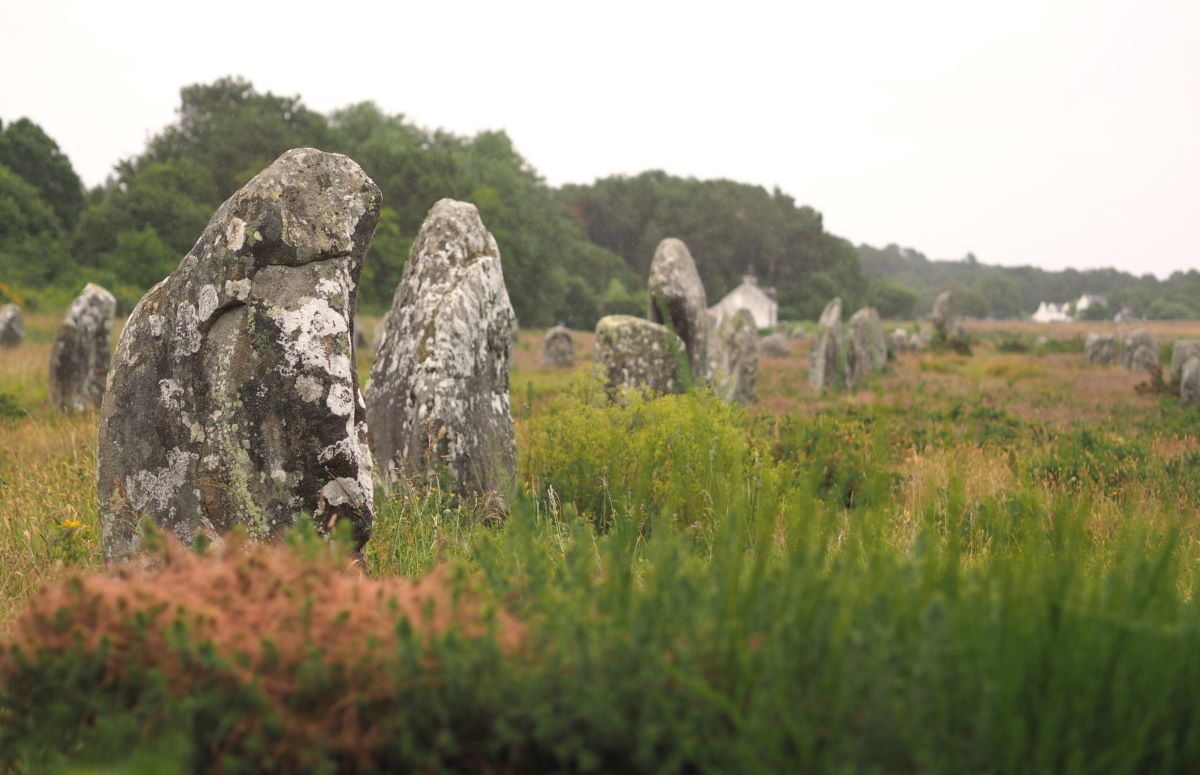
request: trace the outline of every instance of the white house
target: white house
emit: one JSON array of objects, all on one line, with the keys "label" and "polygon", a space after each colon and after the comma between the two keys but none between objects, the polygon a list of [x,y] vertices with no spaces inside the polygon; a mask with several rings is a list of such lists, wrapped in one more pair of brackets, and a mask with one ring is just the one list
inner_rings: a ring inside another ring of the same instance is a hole
[{"label": "white house", "polygon": [[723,316],[736,313],[738,309],[747,309],[754,319],[756,327],[761,329],[773,327],[777,324],[778,305],[774,299],[774,289],[766,289],[759,287],[756,276],[748,274],[743,277],[743,282],[716,304],[709,308],[708,312],[720,322]]},{"label": "white house", "polygon": [[1107,300],[1104,296],[1084,293],[1076,302],[1065,302],[1061,304],[1056,304],[1043,301],[1032,317],[1032,321],[1040,323],[1067,322],[1074,320],[1084,311],[1094,305],[1107,305]]}]

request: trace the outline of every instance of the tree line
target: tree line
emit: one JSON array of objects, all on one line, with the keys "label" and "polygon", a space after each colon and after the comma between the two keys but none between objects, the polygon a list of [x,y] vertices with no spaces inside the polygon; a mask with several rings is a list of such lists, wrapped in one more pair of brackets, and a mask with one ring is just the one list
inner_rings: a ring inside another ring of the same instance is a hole
[{"label": "tree line", "polygon": [[541,327],[561,321],[575,328],[589,328],[605,313],[645,313],[648,266],[659,239],[677,236],[688,243],[713,304],[750,272],[775,289],[782,319],[815,319],[829,298],[840,295],[851,310],[867,302],[892,319],[924,314],[940,289],[958,287],[988,315],[1028,314],[1048,292],[1103,292],[1144,312],[1199,317],[1196,273],[1160,284],[1114,271],[1057,273],[930,261],[912,249],[859,247],[825,230],[821,214],[779,190],[724,180],[681,178],[658,171],[604,178],[587,185],[548,186],[502,131],[485,131],[470,137],[424,128],[366,101],[325,114],[309,109],[299,97],[259,92],[248,80],[232,77],[182,88],[176,120],[149,139],[142,153],[117,163],[105,183],[88,192],[55,141],[28,118],[0,125],[0,297],[23,291],[29,303],[60,307],[87,280],[111,287],[126,309],[177,266],[220,203],[286,149],[309,145],[353,157],[382,188],[385,204],[363,274],[359,305],[373,313],[387,308],[419,226],[434,201],[448,197],[474,202],[499,245],[511,301],[522,325]]}]

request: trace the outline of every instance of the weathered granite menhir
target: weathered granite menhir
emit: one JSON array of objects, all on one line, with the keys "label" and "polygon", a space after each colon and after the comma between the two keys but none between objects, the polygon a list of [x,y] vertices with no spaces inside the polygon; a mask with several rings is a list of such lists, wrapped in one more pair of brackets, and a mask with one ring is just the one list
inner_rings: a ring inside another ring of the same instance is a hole
[{"label": "weathered granite menhir", "polygon": [[687,354],[692,379],[698,382],[705,377],[707,366],[708,321],[706,295],[692,256],[684,242],[674,238],[666,238],[659,243],[651,263],[648,284],[649,294],[648,321],[669,326],[682,343]]},{"label": "weathered granite menhir", "polygon": [[881,372],[887,363],[887,344],[879,314],[874,308],[864,307],[852,315],[849,322],[849,345],[846,357],[846,383],[849,388],[872,372]]},{"label": "weathered granite menhir", "polygon": [[445,198],[434,205],[418,233],[384,324],[385,329],[366,394],[372,447],[379,465],[391,484],[437,484],[444,472],[449,473],[449,487],[459,496],[489,496],[503,506],[516,475],[515,439],[509,393],[512,338],[515,317],[504,282],[499,250],[474,205]]},{"label": "weathered granite menhir", "polygon": [[812,389],[819,392],[828,388],[837,388],[841,386],[838,370],[843,341],[841,324],[842,302],[840,297],[830,301],[820,315],[818,332],[809,354],[809,384]]},{"label": "weathered granite menhir", "polygon": [[101,286],[89,283],[72,303],[60,327],[51,355],[49,374],[50,395],[54,404],[64,411],[82,412],[88,405],[99,407],[104,393],[109,365],[112,328],[116,309],[116,298]]},{"label": "weathered granite menhir", "polygon": [[687,357],[677,339],[672,341],[671,332],[663,325],[627,315],[611,315],[600,319],[596,325],[593,358],[596,368],[613,396],[621,388],[636,388],[652,393],[678,393],[683,389],[677,364],[676,347],[681,358]]},{"label": "weathered granite menhir", "polygon": [[354,366],[354,311],[359,277],[381,206],[380,190],[355,162],[345,156],[307,148],[288,151],[227,200],[174,272],[147,293],[133,311],[120,338],[101,409],[97,472],[103,551],[109,561],[124,557],[139,549],[138,517],[146,514],[187,543],[202,535],[214,540],[238,524],[254,539],[272,539],[309,512],[323,530],[347,520],[358,546],[368,540],[373,520],[372,462],[367,440],[366,414]]},{"label": "weathered granite menhir", "polygon": [[544,336],[543,349],[543,367],[563,368],[573,367],[575,363],[575,344],[569,329],[560,324],[549,329]]},{"label": "weathered granite menhir", "polygon": [[1116,335],[1093,332],[1086,335],[1084,346],[1085,361],[1090,364],[1107,365],[1112,363],[1116,349]]},{"label": "weathered granite menhir", "polygon": [[758,337],[754,319],[749,310],[742,308],[733,313],[725,315],[715,330],[710,331],[709,345],[709,377],[714,391],[724,402],[749,405],[754,403],[758,368]]},{"label": "weathered granite menhir", "polygon": [[7,304],[0,307],[0,346],[11,348],[19,346],[24,338],[24,327],[23,312],[17,304]]}]

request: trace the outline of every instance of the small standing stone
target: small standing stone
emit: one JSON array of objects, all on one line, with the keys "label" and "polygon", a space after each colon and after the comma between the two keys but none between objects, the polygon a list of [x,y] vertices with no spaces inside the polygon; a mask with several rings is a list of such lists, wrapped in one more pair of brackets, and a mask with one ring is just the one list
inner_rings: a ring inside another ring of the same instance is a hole
[{"label": "small standing stone", "polygon": [[645,389],[657,393],[673,393],[681,391],[683,383],[679,380],[675,354],[672,350],[668,329],[663,325],[627,315],[610,315],[597,322],[593,358],[598,369],[611,391],[624,387]]},{"label": "small standing stone", "polygon": [[883,370],[887,359],[887,346],[879,316],[873,308],[865,307],[856,312],[851,318],[849,324],[849,346],[846,363],[846,386],[851,386],[872,371],[878,372]]},{"label": "small standing stone", "polygon": [[909,350],[909,334],[905,329],[901,328],[892,331],[889,338],[892,352],[895,355],[903,354]]},{"label": "small standing stone", "polygon": [[1093,332],[1088,334],[1085,340],[1084,349],[1085,361],[1090,364],[1107,365],[1112,363],[1114,356],[1116,344],[1116,339],[1114,335]]},{"label": "small standing stone", "polygon": [[565,326],[560,324],[548,330],[545,335],[543,349],[543,367],[567,368],[575,366],[575,344],[570,332]]},{"label": "small standing stone", "polygon": [[755,397],[758,365],[757,332],[754,318],[747,309],[739,309],[736,313],[724,316],[709,342],[710,372],[714,390],[723,401],[743,405],[753,404]]},{"label": "small standing stone", "polygon": [[1151,374],[1159,370],[1160,368],[1159,352],[1157,348],[1142,344],[1137,346],[1133,354],[1131,369],[1136,372],[1141,372]]},{"label": "small standing stone", "polygon": [[931,320],[940,339],[948,339],[956,336],[957,317],[954,310],[954,296],[952,291],[946,289],[936,299],[932,309]]},{"label": "small standing stone", "polygon": [[1200,403],[1200,356],[1190,356],[1181,368],[1180,385],[1180,397],[1182,402],[1186,404],[1195,404]]},{"label": "small standing stone", "polygon": [[1177,340],[1173,343],[1171,363],[1171,377],[1173,382],[1177,384],[1181,382],[1184,365],[1190,358],[1200,356],[1200,340],[1190,339],[1186,340]]},{"label": "small standing stone", "polygon": [[762,339],[759,344],[759,348],[764,356],[773,357],[784,357],[790,355],[791,351],[791,342],[787,336],[781,333],[772,333]]},{"label": "small standing stone", "polygon": [[24,337],[24,329],[23,314],[21,308],[15,304],[8,304],[0,307],[0,346],[12,348],[20,345]]},{"label": "small standing stone", "polygon": [[109,365],[111,336],[116,307],[116,298],[102,287],[89,283],[71,305],[59,330],[51,355],[49,381],[51,399],[62,410],[80,412],[89,404],[99,408],[104,393]]},{"label": "small standing stone", "polygon": [[367,399],[372,451],[391,484],[417,480],[426,485],[436,483],[445,469],[451,488],[460,497],[492,496],[503,504],[516,478],[515,440],[509,393],[512,338],[515,317],[504,282],[499,249],[473,204],[443,198],[433,206],[420,228],[383,327],[387,329],[371,373]]},{"label": "small standing stone", "polygon": [[809,359],[809,383],[813,390],[818,392],[827,388],[836,388],[841,385],[837,373],[839,357],[842,349],[842,332],[841,323],[842,303],[840,298],[835,298],[828,303],[819,320],[819,329],[811,349]]},{"label": "small standing stone", "polygon": [[1157,368],[1158,358],[1158,344],[1156,338],[1146,331],[1139,329],[1126,334],[1122,341],[1120,356],[1121,365],[1125,368],[1135,370],[1134,359],[1137,349],[1142,345],[1154,351],[1154,362]]},{"label": "small standing stone", "polygon": [[138,522],[145,514],[189,544],[201,534],[215,540],[238,524],[255,540],[277,538],[307,512],[323,530],[346,521],[359,547],[369,538],[374,515],[372,471],[363,401],[353,364],[354,311],[358,280],[381,206],[381,193],[373,181],[348,157],[307,148],[288,151],[227,200],[174,272],[147,293],[132,312],[119,340],[101,407],[97,453],[97,473],[102,545],[106,559],[117,560],[136,552],[140,543]]},{"label": "small standing stone", "polygon": [[686,349],[693,379],[703,379],[707,365],[707,346],[708,324],[706,294],[690,252],[682,241],[674,238],[666,238],[659,243],[650,266],[648,320],[670,326]]}]

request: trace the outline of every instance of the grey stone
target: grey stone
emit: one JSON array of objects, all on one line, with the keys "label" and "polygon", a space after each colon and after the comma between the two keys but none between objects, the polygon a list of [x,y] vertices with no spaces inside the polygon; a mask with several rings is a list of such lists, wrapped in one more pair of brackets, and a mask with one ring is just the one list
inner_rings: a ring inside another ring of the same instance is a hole
[{"label": "grey stone", "polygon": [[772,333],[763,338],[758,345],[759,349],[764,356],[773,357],[784,357],[790,355],[791,351],[791,343],[790,338],[781,333]]},{"label": "grey stone", "polygon": [[749,310],[739,309],[736,313],[724,316],[709,341],[709,372],[714,391],[719,398],[728,403],[747,405],[754,403],[758,366],[758,341],[755,321]]},{"label": "grey stone", "polygon": [[842,303],[840,298],[835,298],[827,304],[820,318],[818,332],[810,351],[809,360],[809,384],[816,391],[840,387],[841,381],[837,372],[839,359],[842,349],[842,332],[841,321]]},{"label": "grey stone", "polygon": [[546,331],[543,344],[543,367],[573,367],[575,363],[575,343],[568,328],[562,325],[558,325]]},{"label": "grey stone", "polygon": [[892,331],[889,337],[889,341],[892,353],[896,355],[902,354],[906,352],[910,349],[910,341],[908,332],[905,329],[901,328]]},{"label": "grey stone", "polygon": [[1116,347],[1116,337],[1111,334],[1093,332],[1088,334],[1085,339],[1084,352],[1086,362],[1090,364],[1107,365],[1112,363]]},{"label": "grey stone", "polygon": [[852,315],[849,322],[849,345],[846,358],[846,386],[851,386],[870,373],[883,371],[887,360],[887,344],[878,312],[870,307],[864,307]]},{"label": "grey stone", "polygon": [[955,311],[953,291],[945,290],[936,299],[932,309],[931,320],[936,331],[944,338],[952,338],[955,334],[955,326],[958,321]]},{"label": "grey stone", "polygon": [[1200,356],[1194,355],[1187,358],[1180,371],[1180,397],[1182,402],[1186,404],[1195,404],[1200,403]]},{"label": "grey stone", "polygon": [[1173,344],[1170,370],[1172,382],[1178,384],[1182,379],[1182,373],[1184,365],[1189,358],[1200,356],[1200,340],[1192,339],[1176,340]]},{"label": "grey stone", "polygon": [[1134,351],[1132,360],[1131,369],[1136,372],[1153,373],[1160,369],[1159,352],[1157,348],[1143,344],[1139,344]]},{"label": "grey stone", "polygon": [[99,407],[104,393],[109,365],[112,329],[116,308],[116,298],[101,286],[89,283],[72,303],[60,327],[51,355],[49,374],[50,400],[62,410],[78,412],[84,411],[88,405]]},{"label": "grey stone", "polygon": [[668,325],[682,343],[687,353],[692,375],[696,379],[703,379],[707,365],[707,345],[708,323],[706,295],[693,259],[686,245],[679,239],[667,238],[659,242],[650,266],[648,319],[652,322]]},{"label": "grey stone", "polygon": [[8,304],[0,307],[0,346],[12,348],[20,345],[24,338],[24,328],[23,313],[20,307],[15,304]]},{"label": "grey stone", "polygon": [[505,285],[499,249],[473,204],[443,198],[433,206],[419,230],[384,324],[386,328],[367,392],[372,449],[390,484],[417,482],[427,486],[437,482],[444,469],[449,475],[449,486],[459,497],[491,497],[502,506],[516,478],[515,440],[509,392],[512,338],[515,317]]},{"label": "grey stone", "polygon": [[345,520],[360,547],[369,537],[374,514],[372,472],[363,401],[353,363],[354,313],[359,275],[382,206],[380,190],[355,162],[344,156],[307,148],[289,150],[221,205],[198,240],[173,273],[149,291],[133,310],[119,341],[102,404],[98,438],[97,475],[103,552],[109,561],[130,555],[139,545],[138,517],[148,515],[187,544],[201,534],[214,539],[239,524],[255,539],[275,539],[307,511],[323,530]]},{"label": "grey stone", "polygon": [[1154,361],[1157,365],[1158,359],[1158,343],[1154,336],[1144,330],[1138,329],[1126,334],[1122,339],[1120,355],[1120,363],[1124,368],[1136,370],[1133,363],[1135,354],[1139,346],[1145,346],[1151,349],[1156,353]]},{"label": "grey stone", "polygon": [[682,383],[679,378],[675,355],[667,328],[663,325],[627,315],[610,315],[597,322],[593,358],[597,369],[611,391],[624,387],[637,388],[656,393],[673,393],[682,391]]}]

